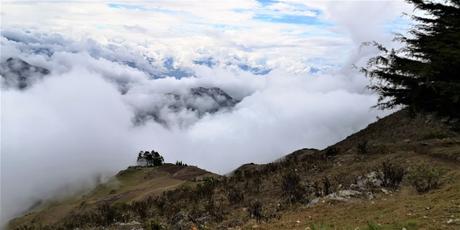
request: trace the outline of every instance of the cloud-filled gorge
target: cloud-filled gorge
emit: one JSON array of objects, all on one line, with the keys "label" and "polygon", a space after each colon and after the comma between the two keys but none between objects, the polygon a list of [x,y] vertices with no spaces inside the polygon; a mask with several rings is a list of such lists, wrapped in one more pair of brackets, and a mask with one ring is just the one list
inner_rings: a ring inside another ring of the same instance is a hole
[{"label": "cloud-filled gorge", "polygon": [[[138,151],[153,149],[163,154],[167,162],[182,161],[217,173],[226,173],[244,163],[266,163],[300,148],[323,148],[340,140],[387,113],[370,108],[377,102],[377,96],[365,88],[369,81],[351,65],[362,64],[365,56],[372,55],[373,50],[360,50],[356,40],[380,38],[361,36],[353,26],[344,25],[353,37],[343,63],[334,63],[335,55],[342,55],[343,51],[335,53],[333,48],[301,61],[295,56],[275,55],[283,49],[271,50],[265,57],[234,41],[225,44],[237,47],[235,52],[214,47],[198,48],[185,54],[162,48],[152,52],[148,48],[156,44],[127,43],[118,41],[115,35],[111,41],[101,41],[83,36],[78,39],[58,30],[47,30],[2,28],[0,40],[1,46],[1,197],[2,223],[28,209],[39,201],[63,196],[89,188],[120,170],[134,163]],[[215,35],[208,31],[212,39],[220,39],[222,35]],[[132,27],[128,30],[143,31],[143,27]],[[278,56],[276,61],[270,62],[270,55]]]}]

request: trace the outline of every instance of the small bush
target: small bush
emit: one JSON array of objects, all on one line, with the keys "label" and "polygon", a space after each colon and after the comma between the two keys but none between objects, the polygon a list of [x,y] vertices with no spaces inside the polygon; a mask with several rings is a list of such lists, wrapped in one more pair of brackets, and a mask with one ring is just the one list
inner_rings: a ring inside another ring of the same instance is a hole
[{"label": "small bush", "polygon": [[144,229],[149,230],[160,230],[165,229],[159,222],[159,221],[154,219],[150,219],[145,223],[144,224]]},{"label": "small bush", "polygon": [[287,198],[288,202],[293,203],[299,201],[303,199],[304,191],[304,190],[301,185],[300,181],[300,177],[294,171],[290,171],[282,177],[282,187],[283,195]]},{"label": "small bush", "polygon": [[328,147],[326,150],[325,155],[326,153],[326,157],[331,157],[336,156],[339,152],[337,148],[335,147]]},{"label": "small bush", "polygon": [[316,197],[321,197],[323,193],[322,187],[320,185],[318,181],[315,181],[313,185],[313,189]]},{"label": "small bush", "polygon": [[403,179],[404,176],[406,172],[404,168],[400,165],[389,162],[383,162],[382,167],[382,182],[384,187],[394,188],[398,188]]},{"label": "small bush", "polygon": [[424,193],[436,188],[438,188],[440,184],[441,175],[441,171],[439,169],[426,165],[422,165],[415,168],[415,169],[411,171],[408,178],[411,183],[419,193]]},{"label": "small bush", "polygon": [[218,180],[212,177],[206,177],[205,179],[204,177],[204,182],[202,184],[198,184],[196,188],[196,193],[199,197],[204,198],[212,198],[214,191],[218,183]]},{"label": "small bush", "polygon": [[176,161],[175,164],[177,166],[187,166],[187,164],[186,164],[181,161]]},{"label": "small bush", "polygon": [[377,224],[373,222],[368,222],[368,224],[367,229],[370,230],[379,230],[383,228]]},{"label": "small bush", "polygon": [[423,135],[421,139],[423,140],[438,139],[443,139],[448,137],[450,136],[446,133],[441,131],[433,131],[429,132],[424,135]]},{"label": "small bush", "polygon": [[255,218],[259,223],[263,217],[262,203],[260,201],[256,200],[257,201],[252,202],[249,207],[248,210],[250,218]]},{"label": "small bush", "polygon": [[254,177],[251,184],[252,184],[252,188],[251,190],[256,193],[259,193],[261,189],[262,185],[262,180],[260,176],[255,176],[257,177]]},{"label": "small bush", "polygon": [[244,193],[242,191],[235,187],[233,187],[229,189],[227,193],[227,197],[231,205],[232,204],[237,204],[243,201],[244,199]]},{"label": "small bush", "polygon": [[323,180],[323,193],[324,195],[328,195],[332,193],[333,192],[332,190],[332,186],[330,181],[328,177],[325,177]]},{"label": "small bush", "polygon": [[359,154],[363,155],[368,154],[368,141],[363,141],[359,143],[358,143],[357,147],[358,153]]},{"label": "small bush", "polygon": [[332,193],[333,191],[333,187],[331,182],[329,178],[327,177],[325,177],[321,180],[317,181],[315,181],[311,186],[312,191],[316,197],[319,197],[328,195]]},{"label": "small bush", "polygon": [[223,221],[224,215],[225,217],[224,209],[221,202],[216,202],[213,200],[209,200],[205,203],[204,207],[205,211],[212,217],[214,221],[219,222]]}]

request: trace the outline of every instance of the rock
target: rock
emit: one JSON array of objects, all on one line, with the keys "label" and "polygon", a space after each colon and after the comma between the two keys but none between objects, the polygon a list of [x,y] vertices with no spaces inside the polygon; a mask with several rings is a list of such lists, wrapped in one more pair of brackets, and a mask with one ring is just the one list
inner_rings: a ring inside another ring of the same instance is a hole
[{"label": "rock", "polygon": [[187,213],[180,211],[182,212],[179,212],[173,217],[171,221],[174,229],[187,229],[187,230],[192,228],[190,227],[194,224],[190,222],[190,219]]},{"label": "rock", "polygon": [[385,194],[387,195],[391,193],[390,192],[384,188],[381,188],[381,191]]},{"label": "rock", "polygon": [[458,222],[460,222],[460,219],[448,219],[447,222],[447,224],[454,224]]},{"label": "rock", "polygon": [[358,190],[363,191],[367,190],[368,187],[381,187],[383,183],[383,182],[380,178],[379,172],[373,171],[363,176],[359,176],[354,184],[352,184],[349,188]]},{"label": "rock", "polygon": [[362,193],[358,191],[352,190],[341,190],[337,192],[339,196],[343,197],[347,197],[347,198],[351,197],[355,197],[361,195]]},{"label": "rock", "polygon": [[367,198],[370,200],[374,199],[375,197],[373,193],[369,191],[369,192],[366,193]]},{"label": "rock", "polygon": [[382,179],[381,181],[379,174],[377,173],[379,172],[373,171],[366,175],[366,176],[368,184],[369,184],[375,187],[381,187],[383,183]]},{"label": "rock", "polygon": [[340,191],[332,193],[326,196],[323,201],[324,203],[324,200],[328,200],[343,201],[347,201],[352,197],[356,197],[362,194],[360,191],[352,190],[340,190]]},{"label": "rock", "polygon": [[316,198],[312,200],[308,203],[307,207],[312,207],[319,203],[320,202],[320,198]]},{"label": "rock", "polygon": [[136,221],[132,221],[130,222],[125,223],[123,222],[119,222],[114,225],[125,226],[132,226],[141,225],[141,223]]}]

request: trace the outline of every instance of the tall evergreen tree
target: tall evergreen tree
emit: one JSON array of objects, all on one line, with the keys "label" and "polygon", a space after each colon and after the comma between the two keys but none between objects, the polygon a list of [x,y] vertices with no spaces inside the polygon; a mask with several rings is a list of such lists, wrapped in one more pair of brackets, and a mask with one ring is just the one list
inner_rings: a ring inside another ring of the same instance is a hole
[{"label": "tall evergreen tree", "polygon": [[363,69],[365,74],[375,80],[370,88],[380,93],[379,108],[392,108],[399,105],[408,106],[415,111],[435,112],[441,115],[460,119],[460,0],[448,0],[444,2],[417,0],[407,0],[423,12],[425,16],[411,16],[417,23],[410,31],[408,36],[398,35],[396,39],[404,43],[404,48],[397,50],[388,50],[379,44],[374,44],[384,53],[370,60],[367,67]]}]

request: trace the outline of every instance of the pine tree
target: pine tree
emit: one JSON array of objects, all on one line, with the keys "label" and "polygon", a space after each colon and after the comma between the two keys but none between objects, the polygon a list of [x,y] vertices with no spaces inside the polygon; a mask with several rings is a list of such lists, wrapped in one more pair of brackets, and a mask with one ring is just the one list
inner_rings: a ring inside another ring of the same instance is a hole
[{"label": "pine tree", "polygon": [[417,23],[409,32],[409,36],[398,35],[396,39],[404,43],[404,48],[397,50],[388,50],[378,43],[374,43],[384,54],[369,60],[367,68],[363,68],[364,73],[374,81],[370,88],[378,92],[380,96],[378,107],[385,109],[401,105],[410,107],[413,111],[435,112],[441,115],[460,119],[460,75],[458,71],[460,67],[460,0],[449,0],[445,2],[428,2],[421,0],[407,0],[418,9],[424,12],[426,16],[411,16]]}]

